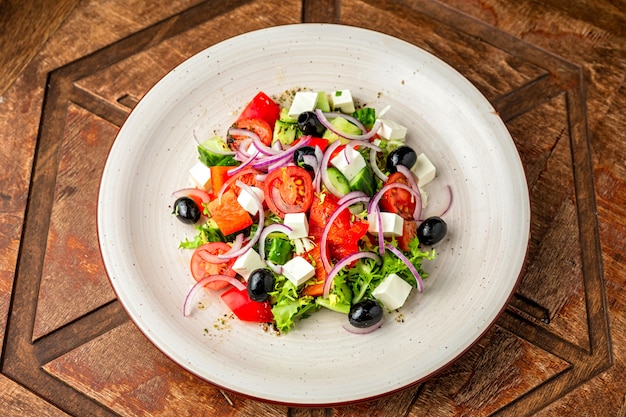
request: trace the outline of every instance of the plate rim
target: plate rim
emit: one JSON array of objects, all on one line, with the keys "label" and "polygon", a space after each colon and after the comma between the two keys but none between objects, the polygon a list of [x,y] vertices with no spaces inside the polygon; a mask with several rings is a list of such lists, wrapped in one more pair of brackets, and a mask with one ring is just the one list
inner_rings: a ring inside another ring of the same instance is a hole
[{"label": "plate rim", "polygon": [[[175,359],[156,342],[150,332],[145,330],[135,316],[131,314],[124,298],[111,277],[115,273],[110,271],[111,265],[105,261],[106,256],[103,247],[104,233],[101,229],[101,216],[103,212],[101,205],[105,175],[110,168],[109,163],[111,155],[126,124],[141,107],[147,97],[158,88],[159,84],[174,71],[193,58],[217,46],[231,42],[263,32],[279,30],[295,27],[331,27],[346,28],[355,32],[364,31],[376,36],[386,37],[396,42],[401,42],[432,56],[434,60],[438,61],[453,71],[478,93],[485,103],[494,108],[487,98],[477,89],[475,85],[458,71],[440,58],[414,44],[400,38],[370,29],[350,25],[326,23],[296,23],[268,27],[243,33],[216,43],[192,55],[179,64],[147,90],[144,96],[128,114],[117,135],[106,157],[106,163],[99,185],[97,211],[96,209],[97,223],[98,246],[104,265],[106,274],[120,304],[133,324],[147,339],[154,346],[176,365],[201,379],[221,389],[252,399],[278,405],[305,407],[323,407],[349,405],[377,399],[389,396],[425,381],[443,372],[452,366],[473,347],[489,332],[506,309],[520,282],[523,274],[523,265],[529,249],[531,222],[530,191],[525,177],[523,177],[525,204],[523,212],[527,214],[524,219],[526,225],[523,229],[527,231],[525,248],[517,275],[505,302],[489,323],[485,325],[479,336],[443,366],[407,384],[379,394],[356,399],[350,399],[343,401],[310,403],[297,401],[291,402],[260,397],[228,387],[213,381],[190,367],[186,366]],[[518,151],[513,143],[522,174],[524,176],[524,168]],[[510,133],[502,120],[498,118],[511,141]]]}]

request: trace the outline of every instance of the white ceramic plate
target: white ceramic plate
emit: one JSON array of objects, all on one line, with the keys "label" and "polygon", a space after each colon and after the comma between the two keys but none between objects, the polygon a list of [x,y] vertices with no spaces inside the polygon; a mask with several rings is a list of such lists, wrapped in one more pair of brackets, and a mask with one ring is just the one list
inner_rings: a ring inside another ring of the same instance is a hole
[{"label": "white ceramic plate", "polygon": [[[122,305],[139,328],[164,353],[187,370],[219,386],[255,398],[294,405],[330,405],[374,398],[403,388],[432,375],[463,354],[489,328],[504,307],[517,282],[526,251],[530,220],[529,198],[522,165],[510,135],[490,104],[471,83],[438,58],[408,43],[383,34],[347,26],[320,24],[302,24],[270,28],[241,35],[210,47],[181,64],[151,89],[131,113],[111,149],[102,179],[98,208],[98,228],[102,254],[108,275]],[[171,216],[172,192],[189,184],[188,169],[197,161],[193,129],[203,134],[224,133],[248,100],[260,89],[273,96],[298,86],[318,90],[350,89],[357,99],[380,110],[391,104],[387,116],[409,127],[409,142],[437,166],[438,178],[427,186],[433,214],[446,202],[445,185],[451,185],[455,201],[445,217],[449,230],[448,238],[437,246],[438,258],[424,266],[431,272],[423,293],[412,296],[401,312],[405,322],[397,322],[398,314],[389,315],[381,329],[368,335],[352,335],[341,328],[345,316],[325,311],[301,322],[290,334],[279,336],[263,331],[258,325],[222,319],[227,309],[216,294],[205,295],[206,308],[184,318],[182,311],[184,297],[194,282],[188,271],[190,252],[178,250],[178,242],[194,232]]]}]

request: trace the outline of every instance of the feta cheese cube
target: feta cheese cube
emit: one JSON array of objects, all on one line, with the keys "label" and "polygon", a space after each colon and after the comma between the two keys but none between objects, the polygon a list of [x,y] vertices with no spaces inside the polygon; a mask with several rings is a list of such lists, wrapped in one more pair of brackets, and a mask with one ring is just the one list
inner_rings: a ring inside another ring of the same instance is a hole
[{"label": "feta cheese cube", "polygon": [[254,270],[267,267],[266,263],[262,260],[259,254],[254,249],[250,249],[238,257],[232,265],[232,269],[243,277],[246,281],[250,275]]},{"label": "feta cheese cube", "polygon": [[296,256],[283,265],[283,269],[282,271],[284,276],[297,286],[298,286],[314,276],[315,274],[315,269],[307,260],[300,256]]},{"label": "feta cheese cube", "polygon": [[406,136],[407,131],[406,127],[392,120],[386,119],[379,119],[381,125],[378,131],[378,135],[385,139],[390,140],[404,140]]},{"label": "feta cheese cube", "polygon": [[415,165],[413,166],[412,170],[416,175],[418,179],[418,183],[420,187],[422,187],[427,184],[435,178],[436,172],[436,168],[426,156],[423,152],[417,158]]},{"label": "feta cheese cube", "polygon": [[201,162],[197,162],[189,171],[191,179],[196,186],[208,192],[211,188],[211,173],[210,168]]},{"label": "feta cheese cube", "polygon": [[355,111],[355,107],[353,99],[350,90],[344,89],[346,90],[338,90],[330,94],[330,103],[333,110],[338,110],[342,112],[347,114],[351,114]]},{"label": "feta cheese cube", "polygon": [[[258,213],[258,205],[256,201],[255,202],[255,197],[250,194],[247,190],[241,188],[241,191],[237,199],[237,200],[242,207],[253,216]],[[258,187],[250,186],[250,188],[258,198],[262,201],[264,200],[264,194],[263,190]]]},{"label": "feta cheese cube", "polygon": [[309,227],[307,218],[305,213],[286,213],[284,217],[284,224],[292,229],[287,236],[291,239],[296,239],[300,238],[307,237],[309,233]]},{"label": "feta cheese cube", "polygon": [[[380,212],[380,216],[382,225],[383,237],[401,236],[403,232],[404,219],[396,213],[386,212]],[[368,217],[369,225],[368,232],[371,234],[378,235],[378,215],[373,215],[370,217]]]},{"label": "feta cheese cube", "polygon": [[310,92],[300,91],[295,94],[293,101],[290,107],[288,112],[288,116],[292,118],[297,118],[299,114],[308,111],[312,111],[315,109],[318,98],[318,92]]},{"label": "feta cheese cube", "polygon": [[372,292],[372,295],[384,305],[388,310],[394,310],[403,306],[411,291],[412,286],[399,276],[394,273],[392,273],[385,278]]},{"label": "feta cheese cube", "polygon": [[343,150],[336,155],[330,162],[336,168],[345,176],[348,181],[350,181],[366,166],[366,162],[363,156],[356,150],[352,147],[346,146]]}]

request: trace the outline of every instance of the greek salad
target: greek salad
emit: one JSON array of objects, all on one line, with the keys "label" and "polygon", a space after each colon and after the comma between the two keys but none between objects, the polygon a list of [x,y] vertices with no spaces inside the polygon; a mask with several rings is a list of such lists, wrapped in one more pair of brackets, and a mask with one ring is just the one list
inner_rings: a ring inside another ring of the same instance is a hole
[{"label": "greek salad", "polygon": [[272,324],[279,333],[288,333],[301,320],[322,309],[329,309],[345,316],[344,328],[352,333],[367,333],[380,327],[388,313],[401,308],[412,293],[421,291],[427,274],[421,264],[436,257],[435,245],[446,236],[445,208],[437,217],[421,218],[426,202],[425,187],[437,174],[428,157],[405,144],[407,128],[398,121],[385,118],[387,108],[380,111],[355,102],[350,90],[326,91],[299,91],[288,92],[282,99],[273,99],[261,91],[254,96],[224,135],[197,139],[198,162],[189,170],[194,186],[174,191],[171,211],[179,220],[190,225],[190,234],[179,246],[191,252],[190,269],[195,282],[183,303],[184,314],[188,316],[195,307],[194,299],[198,291],[217,291],[223,301],[239,320]]}]

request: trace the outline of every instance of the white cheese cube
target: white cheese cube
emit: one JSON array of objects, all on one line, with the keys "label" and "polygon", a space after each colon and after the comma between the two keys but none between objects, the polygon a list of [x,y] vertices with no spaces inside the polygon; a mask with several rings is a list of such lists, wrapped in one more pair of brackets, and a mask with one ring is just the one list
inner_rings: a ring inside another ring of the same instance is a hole
[{"label": "white cheese cube", "polygon": [[389,275],[373,290],[372,295],[384,305],[388,310],[394,310],[403,306],[411,291],[412,286],[396,274],[393,273]]},{"label": "white cheese cube", "polygon": [[336,155],[330,162],[336,168],[345,176],[348,181],[351,181],[366,165],[366,161],[360,153],[352,147],[345,146],[343,150]]},{"label": "white cheese cube", "polygon": [[426,156],[423,152],[417,158],[415,165],[413,166],[412,170],[416,175],[418,179],[418,183],[420,187],[422,187],[427,184],[435,178],[436,172],[436,168]]},{"label": "white cheese cube", "polygon": [[[252,196],[246,189],[242,189],[237,199],[240,205],[249,213],[254,216],[258,213],[258,208],[259,208],[254,196]],[[264,200],[264,194],[263,190],[257,187],[250,186],[250,188],[258,198],[262,201]]]},{"label": "white cheese cube", "polygon": [[208,192],[211,188],[211,173],[210,168],[201,162],[197,162],[189,171],[191,179],[196,186]]},{"label": "white cheese cube", "polygon": [[310,92],[300,91],[295,94],[293,101],[289,109],[288,113],[289,117],[293,118],[297,118],[299,114],[308,111],[313,111],[316,106],[318,98],[318,92]]},{"label": "white cheese cube", "polygon": [[286,213],[284,219],[284,224],[292,229],[287,236],[291,239],[296,239],[300,238],[307,237],[309,233],[309,227],[307,218],[305,213]]},{"label": "white cheese cube", "polygon": [[379,119],[381,125],[377,133],[381,137],[388,140],[404,140],[406,136],[407,131],[406,127],[392,120],[386,119]]},{"label": "white cheese cube", "polygon": [[314,276],[315,274],[315,269],[307,260],[300,256],[296,256],[283,265],[283,269],[282,272],[284,276],[297,286],[298,286]]},{"label": "white cheese cube", "polygon": [[[383,237],[401,236],[403,232],[404,219],[396,213],[386,212],[380,212],[380,216],[382,225]],[[368,218],[369,225],[368,232],[374,235],[378,235],[378,215],[373,215]]]},{"label": "white cheese cube", "polygon": [[259,254],[254,249],[250,249],[238,257],[232,265],[232,269],[247,280],[250,275],[254,270],[267,267],[266,263],[262,260]]},{"label": "white cheese cube", "polygon": [[347,114],[351,114],[355,111],[355,107],[353,99],[350,90],[346,89],[334,91],[330,95],[330,103],[333,110],[338,110],[342,112]]}]

